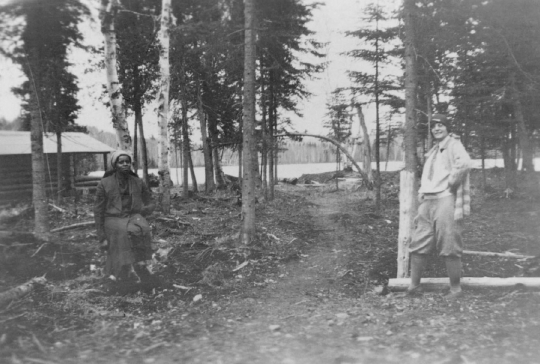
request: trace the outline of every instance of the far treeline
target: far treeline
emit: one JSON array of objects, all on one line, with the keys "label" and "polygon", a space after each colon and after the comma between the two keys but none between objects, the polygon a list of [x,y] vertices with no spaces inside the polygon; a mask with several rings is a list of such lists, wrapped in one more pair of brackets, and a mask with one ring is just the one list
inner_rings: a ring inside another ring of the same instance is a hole
[{"label": "far treeline", "polygon": [[[278,164],[285,164],[326,163],[332,163],[336,161],[336,148],[330,144],[316,140],[292,141],[286,139],[279,143],[278,152]],[[402,151],[399,138],[395,139],[388,148],[384,143],[384,148],[381,152],[381,161],[388,161],[402,160]],[[153,137],[146,140],[148,163],[148,168],[157,168],[158,152],[158,147],[157,140]],[[89,126],[88,131],[91,136],[104,143],[112,147],[116,147],[116,136],[109,132],[105,132]],[[220,163],[225,166],[238,165],[239,161],[238,152],[230,148],[223,148],[220,157]],[[192,150],[192,159],[194,168],[204,166],[204,155],[202,149],[195,146]],[[172,151],[172,155],[170,163],[170,168],[182,168],[182,163],[181,154],[182,150],[178,148],[175,149],[173,144]],[[96,158],[96,168],[103,168],[101,158]],[[353,156],[358,160],[360,157],[358,149]],[[138,160],[142,160],[142,152],[138,150]]]},{"label": "far treeline", "polygon": [[[260,176],[265,198],[273,200],[276,162],[282,162],[284,140],[316,137],[331,143],[330,149],[347,156],[365,179],[366,186],[377,188],[376,203],[380,206],[380,163],[385,149],[399,138],[403,145],[405,170],[410,172],[412,196],[423,153],[432,146],[429,128],[432,113],[446,113],[452,118],[452,127],[472,154],[483,159],[497,155],[504,157],[507,187],[517,189],[518,160],[522,160],[522,170],[531,177],[540,119],[540,2],[536,0],[404,0],[397,12],[389,12],[380,2],[366,5],[359,26],[343,35],[358,39],[358,47],[342,55],[356,60],[359,67],[348,72],[352,86],[335,90],[327,105],[328,113],[319,119],[330,131],[323,136],[295,132],[285,112],[301,113],[299,102],[311,95],[304,81],[318,76],[325,68],[325,46],[308,27],[316,7],[324,5],[294,0],[106,0],[91,5],[81,0],[24,0],[0,6],[0,25],[4,36],[2,54],[19,64],[28,79],[15,92],[23,99],[25,129],[31,130],[36,220],[36,232],[47,232],[47,194],[40,187],[44,176],[42,141],[43,131],[58,133],[76,129],[79,84],[67,57],[71,47],[85,47],[79,25],[94,14],[88,6],[97,6],[103,49],[85,49],[97,59],[93,66],[107,70],[103,98],[110,108],[118,147],[133,152],[143,169],[143,179],[147,179],[148,163],[154,159],[160,171],[162,212],[170,212],[169,176],[173,150],[179,150],[183,168],[183,193],[187,198],[189,169],[196,165],[195,154],[201,149],[205,175],[205,193],[226,185],[221,166],[235,152],[242,170],[243,195],[241,243],[249,243],[255,228],[255,182]],[[145,142],[145,118],[151,113],[158,116],[157,154]],[[365,105],[375,105],[375,142],[369,142],[362,110]],[[362,162],[358,165],[348,151],[351,143],[361,144]],[[363,133],[351,135],[352,120],[361,122]],[[376,162],[376,171],[372,174],[370,160]],[[133,123],[131,136],[128,121]]]}]

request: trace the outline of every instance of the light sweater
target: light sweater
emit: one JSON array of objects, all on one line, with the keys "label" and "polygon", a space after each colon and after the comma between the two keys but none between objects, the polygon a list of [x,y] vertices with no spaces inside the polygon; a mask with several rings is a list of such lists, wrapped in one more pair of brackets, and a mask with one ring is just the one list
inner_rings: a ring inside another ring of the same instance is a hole
[{"label": "light sweater", "polygon": [[[471,167],[471,160],[463,145],[460,141],[458,136],[454,134],[450,134],[444,139],[435,145],[426,155],[426,162],[424,166],[419,194],[434,193],[442,195],[448,195],[444,192],[450,192],[455,194],[456,198],[454,216],[456,220],[462,219],[466,215],[470,215],[470,186],[469,171]],[[435,157],[435,160],[432,179],[429,179],[431,164]]]}]

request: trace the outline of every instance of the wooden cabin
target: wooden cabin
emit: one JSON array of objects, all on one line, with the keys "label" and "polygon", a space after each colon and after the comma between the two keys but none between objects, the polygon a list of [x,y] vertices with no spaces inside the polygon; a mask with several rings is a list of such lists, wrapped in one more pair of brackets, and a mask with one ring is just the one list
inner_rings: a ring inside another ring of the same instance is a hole
[{"label": "wooden cabin", "polygon": [[[0,204],[32,200],[32,166],[30,132],[24,131],[0,131]],[[81,172],[77,170],[77,156],[97,154],[102,156],[106,169],[107,154],[113,151],[114,149],[84,133],[74,132],[66,132],[61,135],[62,147],[62,185],[65,196],[79,187],[88,187],[97,184],[96,178],[83,177]],[[58,180],[57,171],[57,134],[47,133],[43,137],[44,147],[46,184],[49,197],[56,196]]]}]

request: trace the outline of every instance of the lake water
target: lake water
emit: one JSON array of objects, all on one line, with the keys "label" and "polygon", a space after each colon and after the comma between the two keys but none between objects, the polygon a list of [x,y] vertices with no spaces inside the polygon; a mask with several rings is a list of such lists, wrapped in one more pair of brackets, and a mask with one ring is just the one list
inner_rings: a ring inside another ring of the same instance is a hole
[{"label": "lake water", "polygon": [[[314,163],[310,164],[288,164],[278,165],[278,179],[299,177],[304,174],[312,174],[328,172],[336,170],[336,163]],[[382,171],[397,171],[403,168],[403,162],[399,161],[389,161],[388,164],[382,161],[380,165]],[[171,168],[171,178],[174,184],[178,186],[178,181],[182,179],[182,170],[178,168]],[[203,184],[205,180],[204,171],[204,167],[195,167],[194,170],[198,185]],[[502,159],[486,159],[486,168],[500,167],[502,168],[504,164]],[[223,169],[225,174],[234,176],[238,176],[238,166],[224,166]],[[481,160],[473,160],[473,168],[481,168]],[[90,172],[90,176],[99,176],[103,175],[103,171]],[[536,170],[540,170],[540,158],[535,160]],[[149,172],[157,175],[157,169],[150,169]],[[372,168],[376,169],[376,164],[372,163]],[[138,175],[142,175],[141,169]],[[191,176],[189,179],[191,185]]]}]

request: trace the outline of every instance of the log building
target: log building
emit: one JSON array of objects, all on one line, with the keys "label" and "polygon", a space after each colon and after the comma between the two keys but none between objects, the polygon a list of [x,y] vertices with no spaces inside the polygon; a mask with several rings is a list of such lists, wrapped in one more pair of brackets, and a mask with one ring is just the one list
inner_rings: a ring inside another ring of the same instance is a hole
[{"label": "log building", "polygon": [[[30,131],[0,131],[0,204],[32,200],[32,169]],[[83,176],[77,170],[76,156],[92,154],[102,154],[105,168],[107,163],[107,154],[113,151],[114,149],[84,133],[74,132],[66,132],[61,135],[62,157],[62,175],[61,180],[62,188],[66,195],[75,190],[96,186],[98,178]],[[52,199],[56,194],[58,182],[57,171],[57,135],[52,133],[45,133],[43,140],[44,146],[47,192]]]}]

